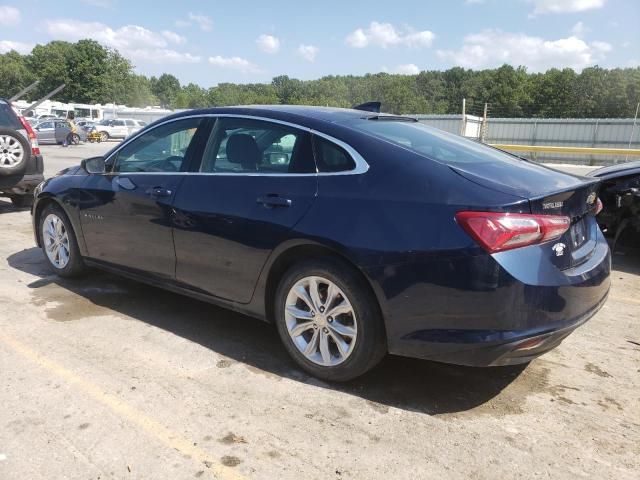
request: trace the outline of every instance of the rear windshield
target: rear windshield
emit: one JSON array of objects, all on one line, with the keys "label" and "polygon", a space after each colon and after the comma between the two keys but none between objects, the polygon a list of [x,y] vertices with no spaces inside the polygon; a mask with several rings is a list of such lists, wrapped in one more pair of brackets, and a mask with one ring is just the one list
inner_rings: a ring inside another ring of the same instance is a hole
[{"label": "rear windshield", "polygon": [[21,129],[23,128],[11,106],[7,103],[3,101],[0,101],[0,127],[15,129]]},{"label": "rear windshield", "polygon": [[360,119],[348,125],[356,129],[399,145],[451,166],[473,163],[519,163],[523,160],[479,143],[435,128],[429,127],[419,122],[410,121],[388,120],[381,119],[377,120]]}]

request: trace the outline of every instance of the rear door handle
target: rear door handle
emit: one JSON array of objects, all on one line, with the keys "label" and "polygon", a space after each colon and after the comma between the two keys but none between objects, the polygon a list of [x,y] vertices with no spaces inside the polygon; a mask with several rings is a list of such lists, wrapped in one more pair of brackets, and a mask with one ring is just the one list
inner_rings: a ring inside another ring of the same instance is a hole
[{"label": "rear door handle", "polygon": [[291,207],[292,203],[291,199],[278,196],[279,195],[264,195],[266,196],[261,196],[257,198],[257,203],[261,204],[267,208],[280,207]]},{"label": "rear door handle", "polygon": [[152,197],[166,197],[171,196],[172,192],[171,190],[161,187],[154,187],[149,189],[146,193]]}]

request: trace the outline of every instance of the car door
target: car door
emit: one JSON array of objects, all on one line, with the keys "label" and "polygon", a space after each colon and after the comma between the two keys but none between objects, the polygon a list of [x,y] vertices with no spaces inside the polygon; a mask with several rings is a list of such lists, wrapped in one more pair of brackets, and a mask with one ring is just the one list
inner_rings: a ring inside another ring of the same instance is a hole
[{"label": "car door", "polygon": [[37,138],[39,143],[55,143],[55,125],[53,121],[43,121],[36,125],[35,131],[36,129]]},{"label": "car door", "polygon": [[66,139],[68,135],[71,131],[69,124],[65,121],[55,121],[55,139],[56,143],[63,143]]},{"label": "car door", "polygon": [[258,276],[272,250],[289,237],[291,231],[312,205],[317,193],[317,176],[309,131],[278,123],[243,118],[219,117],[216,122],[197,172],[187,175],[174,200],[174,236],[176,251],[176,280],[215,296],[245,304],[251,300]]},{"label": "car door", "polygon": [[124,138],[128,136],[128,131],[124,120],[118,119],[114,119],[111,123],[109,130],[109,136],[119,138]]},{"label": "car door", "polygon": [[175,256],[171,224],[172,202],[183,178],[186,166],[201,150],[197,140],[202,118],[177,119],[158,126],[130,142],[126,143],[106,160],[106,173],[88,176],[83,188],[84,200],[80,202],[80,218],[89,256],[94,259],[134,270],[147,272],[163,278],[173,279],[175,272]]}]

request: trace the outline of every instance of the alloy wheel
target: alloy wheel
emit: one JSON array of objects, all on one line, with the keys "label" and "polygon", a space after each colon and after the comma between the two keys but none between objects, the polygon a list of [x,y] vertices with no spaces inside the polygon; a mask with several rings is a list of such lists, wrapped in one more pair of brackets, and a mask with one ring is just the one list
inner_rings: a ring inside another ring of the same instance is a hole
[{"label": "alloy wheel", "polygon": [[25,154],[25,151],[18,138],[8,135],[0,135],[0,167],[14,167],[22,162]]},{"label": "alloy wheel", "polygon": [[357,320],[354,308],[344,292],[334,283],[326,278],[315,276],[310,276],[301,279],[295,283],[288,293],[285,303],[285,320],[288,333],[296,347],[309,361],[322,366],[336,366],[347,360],[353,351],[357,340]]},{"label": "alloy wheel", "polygon": [[61,218],[51,212],[45,219],[42,225],[42,236],[47,257],[55,268],[60,269],[64,269],[69,262],[70,256],[69,234]]}]

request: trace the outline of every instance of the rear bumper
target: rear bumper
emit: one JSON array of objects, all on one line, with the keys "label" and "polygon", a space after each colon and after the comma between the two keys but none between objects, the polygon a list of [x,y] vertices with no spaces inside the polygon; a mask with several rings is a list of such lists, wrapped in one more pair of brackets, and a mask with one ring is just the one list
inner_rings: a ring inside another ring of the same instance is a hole
[{"label": "rear bumper", "polygon": [[[447,343],[450,350],[446,352],[437,354],[428,353],[426,345],[412,351],[404,351],[405,355],[447,363],[479,367],[514,365],[529,362],[555,348],[576,329],[588,321],[604,304],[608,294],[608,290],[606,296],[596,305],[576,320],[559,324],[550,325],[546,328],[538,328],[530,330],[489,332],[468,331],[450,332],[451,338],[457,337],[457,341]],[[458,343],[465,338],[469,339],[470,343]]]},{"label": "rear bumper", "polygon": [[34,173],[8,177],[0,177],[0,192],[6,195],[25,195],[32,194],[37,185],[44,181],[44,177],[42,173]]},{"label": "rear bumper", "polygon": [[483,256],[430,259],[428,263],[386,269],[387,273],[394,272],[410,279],[411,283],[406,289],[398,289],[399,277],[381,285],[381,290],[388,295],[391,290],[384,291],[386,285],[395,287],[393,298],[388,296],[383,308],[386,323],[389,353],[399,355],[470,366],[488,366],[524,363],[553,349],[574,330],[587,321],[602,307],[609,293],[611,260],[608,245],[598,230],[596,246],[588,261],[574,268],[543,276],[543,265],[534,258],[521,258],[516,264],[520,270],[527,270],[528,278],[515,269],[508,270],[508,262],[498,262],[493,256]]}]

